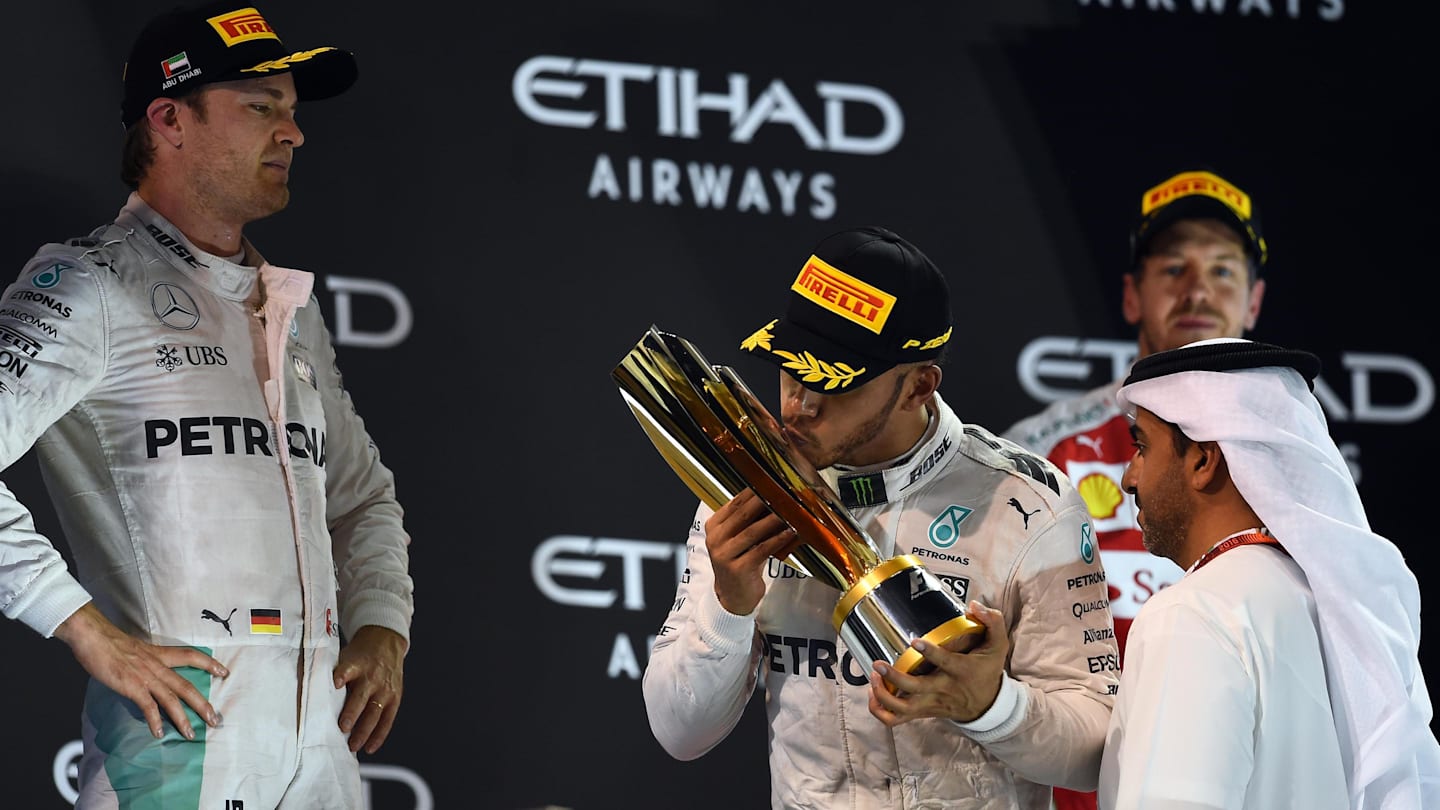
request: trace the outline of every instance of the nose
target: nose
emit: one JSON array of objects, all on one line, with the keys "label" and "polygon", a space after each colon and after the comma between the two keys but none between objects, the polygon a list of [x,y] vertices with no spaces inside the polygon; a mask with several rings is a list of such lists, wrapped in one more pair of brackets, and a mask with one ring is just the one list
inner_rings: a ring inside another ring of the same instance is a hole
[{"label": "nose", "polygon": [[294,116],[288,116],[277,130],[275,135],[277,142],[294,148],[303,145],[305,138]]},{"label": "nose", "polygon": [[1138,457],[1138,452],[1127,464],[1121,479],[1121,487],[1123,491],[1132,495],[1136,494],[1135,482],[1136,474],[1135,468]]},{"label": "nose", "polygon": [[822,395],[815,392],[800,384],[789,385],[782,406],[782,415],[788,419],[798,416],[813,418],[817,416],[819,412]]},{"label": "nose", "polygon": [[1210,289],[1210,280],[1199,264],[1194,262],[1187,262],[1186,276],[1188,283],[1185,293],[1185,298],[1193,303],[1199,303],[1208,300]]}]

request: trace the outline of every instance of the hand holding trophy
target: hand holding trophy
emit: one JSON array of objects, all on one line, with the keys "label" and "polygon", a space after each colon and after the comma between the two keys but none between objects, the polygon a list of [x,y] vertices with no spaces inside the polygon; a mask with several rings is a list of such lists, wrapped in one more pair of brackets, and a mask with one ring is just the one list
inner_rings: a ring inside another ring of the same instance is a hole
[{"label": "hand holding trophy", "polygon": [[659,452],[698,498],[715,509],[749,486],[773,512],[798,532],[796,543],[775,556],[797,570],[838,590],[832,623],[849,650],[868,667],[876,660],[884,660],[903,673],[920,674],[930,667],[909,642],[916,637],[958,652],[967,650],[982,639],[984,626],[966,617],[964,605],[955,600],[918,557],[903,555],[885,559],[833,490],[800,453],[796,453],[777,423],[732,368],[713,365],[688,340],[652,327],[611,373],[626,403]]}]

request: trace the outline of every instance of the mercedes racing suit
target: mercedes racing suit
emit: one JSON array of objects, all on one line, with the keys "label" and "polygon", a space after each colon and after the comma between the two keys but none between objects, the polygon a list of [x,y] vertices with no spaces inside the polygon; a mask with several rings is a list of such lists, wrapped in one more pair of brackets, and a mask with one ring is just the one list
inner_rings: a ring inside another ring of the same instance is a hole
[{"label": "mercedes racing suit", "polygon": [[758,682],[766,689],[773,807],[779,808],[1046,808],[1053,784],[1095,788],[1104,734],[1118,681],[1118,662],[1100,564],[1081,499],[1052,466],[977,426],[963,424],[937,395],[932,430],[907,460],[881,470],[822,471],[884,557],[914,554],[964,601],[975,598],[1004,612],[1013,646],[999,695],[988,712],[969,724],[925,718],[890,729],[868,712],[869,672],[848,652],[830,620],[841,593],[773,559],[767,566],[767,592],[751,616],[725,612],[716,596],[703,528],[712,511],[702,503],[689,533],[687,567],[644,672],[643,691],[653,733],[671,755],[686,761],[707,753],[733,729]]},{"label": "mercedes racing suit", "polygon": [[[1118,380],[1072,399],[1056,402],[1038,414],[1019,421],[1005,432],[1005,437],[1050,460],[1068,475],[1087,505],[1103,559],[1117,641],[1122,660],[1129,627],[1141,605],[1162,588],[1179,581],[1184,572],[1170,560],[1151,554],[1144,548],[1133,499],[1121,486],[1122,475],[1134,452],[1129,417],[1121,411],[1115,395],[1121,385]],[[1096,796],[1072,794],[1061,789],[1055,796],[1057,810],[1093,810],[1096,806]]]},{"label": "mercedes racing suit", "polygon": [[242,265],[204,253],[133,193],[114,222],[84,238],[42,247],[0,299],[0,469],[34,448],[75,564],[78,580],[7,488],[0,486],[0,609],[46,636],[91,597],[109,621],[146,643],[198,647],[231,670],[223,680],[191,668],[180,669],[224,717],[221,727],[209,728],[187,707],[197,739],[189,742],[167,723],[164,740],[153,739],[136,705],[92,679],[85,697],[79,807],[220,807],[355,808],[361,803],[358,764],[336,722],[346,694],[331,683],[344,628],[379,625],[407,637],[413,601],[405,533],[392,481],[341,383],[328,331],[311,291],[313,275],[267,264],[246,241]]}]

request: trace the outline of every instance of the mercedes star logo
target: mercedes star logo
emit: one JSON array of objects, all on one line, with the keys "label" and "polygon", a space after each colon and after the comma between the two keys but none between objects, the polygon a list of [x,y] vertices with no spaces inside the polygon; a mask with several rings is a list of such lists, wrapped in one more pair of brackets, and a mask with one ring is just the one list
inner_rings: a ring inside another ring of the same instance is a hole
[{"label": "mercedes star logo", "polygon": [[192,329],[199,321],[198,307],[191,295],[182,288],[172,284],[161,282],[152,289],[152,309],[157,318],[168,327],[181,331]]}]

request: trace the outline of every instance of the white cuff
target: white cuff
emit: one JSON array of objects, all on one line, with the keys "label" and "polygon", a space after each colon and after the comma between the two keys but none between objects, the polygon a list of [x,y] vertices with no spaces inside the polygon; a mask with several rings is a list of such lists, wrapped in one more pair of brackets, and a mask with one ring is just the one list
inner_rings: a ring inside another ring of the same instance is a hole
[{"label": "white cuff", "polygon": [[403,598],[395,594],[376,589],[366,592],[346,601],[341,616],[342,629],[348,637],[363,626],[379,626],[396,632],[409,643],[412,605]]},{"label": "white cuff", "polygon": [[1007,675],[1003,675],[999,691],[994,702],[981,716],[970,722],[951,721],[968,736],[979,743],[1002,739],[1012,733],[1024,720],[1028,712],[1028,691],[1017,681]]},{"label": "white cuff", "polygon": [[50,638],[62,623],[93,598],[70,573],[64,563],[58,560],[30,582],[20,597],[6,607],[5,613],[8,617],[19,620],[46,638]]},{"label": "white cuff", "polygon": [[713,592],[698,600],[694,617],[700,639],[709,647],[723,653],[735,653],[748,655],[751,651],[756,629],[754,613],[743,616],[732,614],[723,607]]}]

